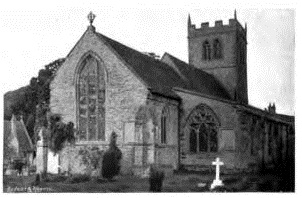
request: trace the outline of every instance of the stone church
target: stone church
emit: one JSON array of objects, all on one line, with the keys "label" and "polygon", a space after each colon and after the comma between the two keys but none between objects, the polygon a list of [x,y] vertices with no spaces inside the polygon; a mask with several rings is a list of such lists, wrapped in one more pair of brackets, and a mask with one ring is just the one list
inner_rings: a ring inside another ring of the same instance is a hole
[{"label": "stone church", "polygon": [[189,15],[188,22],[188,41],[189,63],[184,62],[170,54],[166,53],[159,59],[149,54],[143,53],[122,44],[96,31],[93,22],[95,16],[91,12],[88,16],[90,24],[82,36],[67,56],[64,63],[57,72],[55,77],[51,84],[50,109],[52,113],[60,114],[65,122],[74,122],[77,132],[77,139],[74,145],[67,146],[59,155],[58,163],[61,171],[70,171],[76,173],[84,173],[87,167],[82,161],[82,151],[97,148],[103,150],[108,148],[110,135],[113,131],[117,133],[117,143],[123,154],[121,171],[125,174],[142,174],[152,164],[156,164],[167,171],[180,170],[188,170],[203,171],[213,169],[212,162],[217,156],[224,162],[223,171],[237,171],[253,169],[260,163],[269,166],[280,157],[284,159],[294,151],[294,117],[285,115],[277,114],[275,104],[264,110],[248,105],[247,66],[247,28],[242,26],[235,16],[229,20],[229,24],[225,24],[221,21],[215,21],[215,26],[210,28],[209,23],[202,23],[199,28],[192,24]]}]

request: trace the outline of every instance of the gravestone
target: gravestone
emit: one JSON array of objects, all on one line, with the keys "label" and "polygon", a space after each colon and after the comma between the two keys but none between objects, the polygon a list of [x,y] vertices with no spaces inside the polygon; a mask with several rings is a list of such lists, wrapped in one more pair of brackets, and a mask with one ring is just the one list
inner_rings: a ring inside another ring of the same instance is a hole
[{"label": "gravestone", "polygon": [[39,139],[37,142],[37,148],[36,165],[36,173],[38,174],[45,173],[47,172],[48,150],[47,139],[46,141],[45,132],[46,128],[42,127],[39,132]]},{"label": "gravestone", "polygon": [[213,183],[211,185],[211,189],[213,189],[218,186],[223,186],[224,184],[222,183],[222,179],[221,181],[219,177],[220,173],[220,166],[225,164],[221,161],[220,162],[220,158],[218,156],[214,162],[211,162],[213,163],[211,164],[216,166],[216,176],[214,181],[213,179]]}]

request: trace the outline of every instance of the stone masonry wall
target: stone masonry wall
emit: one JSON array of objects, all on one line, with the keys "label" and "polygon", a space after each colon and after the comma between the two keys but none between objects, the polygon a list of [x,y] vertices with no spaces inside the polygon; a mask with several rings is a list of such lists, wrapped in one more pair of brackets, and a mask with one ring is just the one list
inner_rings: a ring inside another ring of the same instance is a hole
[{"label": "stone masonry wall", "polygon": [[[186,169],[199,170],[210,170],[213,168],[215,168],[211,165],[215,158],[219,156],[224,163],[223,169],[233,169],[236,164],[236,148],[227,149],[225,145],[229,144],[228,139],[225,139],[224,132],[227,131],[231,133],[235,136],[236,132],[236,121],[237,117],[235,108],[231,104],[203,97],[182,92],[176,92],[182,99],[181,117],[180,130],[180,160],[181,166]],[[199,104],[203,104],[211,108],[218,118],[221,124],[218,130],[218,153],[201,153],[193,154],[189,152],[189,134],[185,134],[186,119],[195,107],[199,105]]]},{"label": "stone masonry wall", "polygon": [[256,170],[262,167],[270,168],[274,168],[276,165],[281,164],[282,160],[286,160],[290,158],[286,153],[287,153],[289,146],[288,144],[289,140],[288,136],[289,132],[290,124],[281,121],[277,121],[273,119],[268,116],[264,117],[260,116],[256,113],[239,110],[237,116],[238,114],[238,130],[236,139],[237,151],[237,167],[241,167],[245,168],[247,167],[251,170]]},{"label": "stone masonry wall", "polygon": [[[148,105],[150,110],[154,112],[154,117],[156,125],[154,137],[155,153],[154,152],[155,163],[167,168],[174,169],[174,170],[178,168],[178,131],[179,133],[178,126],[178,103],[177,101],[158,96],[154,96],[148,99]],[[161,119],[162,113],[164,108],[166,108],[168,113],[166,130],[167,136],[166,143],[161,143]]]},{"label": "stone masonry wall", "polygon": [[[196,36],[192,36],[192,38],[189,38],[189,64],[193,65],[198,68],[202,69],[207,72],[214,75],[220,82],[232,97],[234,96],[234,92],[236,88],[237,84],[237,79],[236,56],[236,36],[235,29],[219,31],[215,33],[201,33]],[[210,44],[212,48],[213,39],[219,39],[222,45],[222,52],[223,58],[219,59],[203,60],[202,55],[202,47],[203,42],[207,40]],[[195,30],[193,30],[189,37],[195,34]]]},{"label": "stone masonry wall", "polygon": [[80,162],[81,161],[77,151],[82,147],[87,145],[100,147],[100,150],[104,150],[107,146],[109,142],[109,138],[112,131],[116,132],[118,136],[117,143],[120,147],[123,153],[124,164],[127,165],[131,164],[131,160],[127,153],[130,150],[127,146],[123,146],[126,134],[124,132],[125,123],[131,122],[135,122],[137,114],[141,106],[145,106],[148,91],[143,84],[124,64],[95,34],[92,29],[88,29],[70,53],[61,67],[58,71],[54,79],[51,84],[50,108],[52,113],[57,113],[61,115],[64,122],[72,121],[73,123],[77,123],[76,88],[76,82],[77,70],[80,64],[81,60],[85,55],[90,54],[103,63],[106,75],[106,100],[105,105],[106,111],[105,122],[105,141],[85,142],[77,142],[75,146],[67,152],[63,151],[60,158],[60,162],[63,170],[67,171],[65,162],[67,163],[64,158],[73,156],[71,160],[72,160],[73,171],[82,172],[84,169]]}]

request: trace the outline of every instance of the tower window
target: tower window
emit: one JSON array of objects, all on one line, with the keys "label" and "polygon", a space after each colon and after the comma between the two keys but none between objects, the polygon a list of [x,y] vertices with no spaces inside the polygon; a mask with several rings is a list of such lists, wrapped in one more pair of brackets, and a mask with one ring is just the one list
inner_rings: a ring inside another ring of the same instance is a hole
[{"label": "tower window", "polygon": [[211,50],[210,45],[208,41],[205,41],[203,44],[203,60],[211,60]]},{"label": "tower window", "polygon": [[213,46],[214,50],[213,58],[216,59],[218,59],[222,58],[222,47],[221,42],[217,39],[215,39],[214,42]]}]

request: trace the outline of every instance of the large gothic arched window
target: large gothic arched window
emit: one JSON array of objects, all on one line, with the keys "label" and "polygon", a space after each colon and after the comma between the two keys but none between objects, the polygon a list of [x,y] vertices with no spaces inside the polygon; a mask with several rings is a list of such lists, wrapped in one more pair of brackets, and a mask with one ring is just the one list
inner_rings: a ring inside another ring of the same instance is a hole
[{"label": "large gothic arched window", "polygon": [[188,134],[189,151],[192,153],[207,152],[217,152],[218,150],[218,140],[217,133],[219,124],[217,119],[211,109],[203,105],[199,105],[192,111],[187,120],[186,127]]},{"label": "large gothic arched window", "polygon": [[78,137],[79,141],[92,141],[105,140],[105,74],[103,65],[92,56],[88,55],[83,61],[80,67],[77,84],[78,83],[77,91],[78,123],[79,136]]}]

